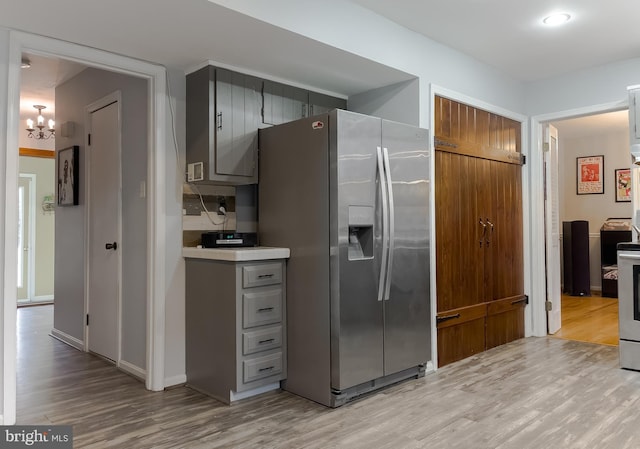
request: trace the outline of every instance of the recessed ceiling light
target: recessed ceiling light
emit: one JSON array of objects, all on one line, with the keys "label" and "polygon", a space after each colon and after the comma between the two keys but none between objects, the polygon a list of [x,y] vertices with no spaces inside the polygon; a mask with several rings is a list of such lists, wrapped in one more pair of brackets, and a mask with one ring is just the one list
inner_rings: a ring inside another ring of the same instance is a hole
[{"label": "recessed ceiling light", "polygon": [[551,26],[555,26],[563,24],[567,22],[571,19],[571,16],[567,13],[556,13],[558,14],[553,14],[548,16],[543,19],[543,23],[546,25]]}]

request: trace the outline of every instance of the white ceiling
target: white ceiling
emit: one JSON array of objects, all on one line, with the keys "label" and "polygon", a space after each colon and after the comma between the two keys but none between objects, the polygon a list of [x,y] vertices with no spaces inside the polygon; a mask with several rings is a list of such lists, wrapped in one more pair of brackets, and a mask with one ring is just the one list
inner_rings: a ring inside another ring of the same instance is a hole
[{"label": "white ceiling", "polygon": [[55,87],[73,77],[86,67],[74,62],[55,59],[29,54],[24,54],[22,60],[27,60],[31,63],[32,67],[21,71],[21,80],[20,113],[21,118],[30,117],[35,119],[37,112],[32,105],[42,105],[47,108],[42,113],[47,119],[55,114],[54,91]]},{"label": "white ceiling", "polygon": [[[241,68],[246,67],[285,80],[295,80],[300,84],[346,96],[411,78],[408,74],[333,48],[230,10],[205,0],[111,0],[107,2],[96,0],[57,0],[54,5],[44,0],[17,1],[0,0],[0,25],[86,45],[184,70],[189,69],[207,60],[217,61]],[[351,0],[413,30],[482,61],[522,81],[533,81],[583,68],[640,56],[640,27],[634,23],[640,16],[640,0],[538,0],[529,2],[506,0]],[[66,63],[40,61],[30,69],[23,71],[23,94],[33,96],[25,102],[27,109],[39,98],[38,103],[53,106],[52,96],[45,98],[47,87],[60,82],[69,74],[82,68],[67,67]],[[554,10],[568,11],[574,19],[563,28],[546,28],[539,24],[543,16]]]},{"label": "white ceiling", "polygon": [[[520,80],[534,81],[585,68],[640,56],[640,1],[634,0],[440,0],[351,0],[406,27],[486,63]],[[542,18],[553,12],[567,12],[573,19],[562,27],[549,27],[542,24]]]}]

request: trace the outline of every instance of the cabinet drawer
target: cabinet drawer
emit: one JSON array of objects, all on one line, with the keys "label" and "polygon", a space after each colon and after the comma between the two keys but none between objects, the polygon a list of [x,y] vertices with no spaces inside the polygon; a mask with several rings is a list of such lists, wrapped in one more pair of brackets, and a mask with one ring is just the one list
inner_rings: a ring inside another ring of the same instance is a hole
[{"label": "cabinet drawer", "polygon": [[248,288],[269,285],[282,283],[282,266],[279,262],[273,264],[267,264],[251,266],[244,266],[242,272],[243,284],[243,288]]},{"label": "cabinet drawer", "polygon": [[243,293],[243,327],[246,328],[281,322],[282,318],[282,291],[279,287],[274,289],[264,290],[255,292]]},{"label": "cabinet drawer", "polygon": [[261,351],[277,348],[281,346],[282,342],[282,327],[280,326],[270,328],[246,332],[243,333],[243,354],[246,355]]},{"label": "cabinet drawer", "polygon": [[282,372],[282,353],[280,352],[269,355],[250,359],[243,361],[243,379],[245,383],[274,375]]}]

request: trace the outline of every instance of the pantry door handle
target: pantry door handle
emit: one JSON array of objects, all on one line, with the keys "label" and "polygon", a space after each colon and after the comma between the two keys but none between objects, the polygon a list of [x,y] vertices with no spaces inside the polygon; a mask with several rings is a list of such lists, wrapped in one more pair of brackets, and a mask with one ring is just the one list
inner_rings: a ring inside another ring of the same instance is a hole
[{"label": "pantry door handle", "polygon": [[437,324],[451,320],[456,319],[461,317],[460,313],[455,313],[457,314],[448,315],[444,316],[436,317],[436,320]]},{"label": "pantry door handle", "polygon": [[[490,235],[492,238],[492,236],[494,229],[494,224],[487,218],[486,222],[490,227]],[[486,243],[488,247],[491,242],[487,236]]]},{"label": "pantry door handle", "polygon": [[486,234],[486,230],[487,226],[483,221],[481,217],[479,220],[480,225],[482,225],[483,229],[483,231],[479,241],[480,247],[482,247],[483,239],[484,241]]},{"label": "pantry door handle", "polygon": [[118,247],[117,242],[112,242],[114,243],[106,243],[105,245],[105,249],[107,250],[111,250],[111,249],[115,251],[117,248]]}]

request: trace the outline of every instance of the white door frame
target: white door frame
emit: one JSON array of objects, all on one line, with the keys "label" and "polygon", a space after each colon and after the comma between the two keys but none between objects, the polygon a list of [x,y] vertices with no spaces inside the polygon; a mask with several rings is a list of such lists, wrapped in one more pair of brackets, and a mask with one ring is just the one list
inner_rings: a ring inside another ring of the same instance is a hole
[{"label": "white door frame", "polygon": [[[530,168],[530,175],[531,183],[530,187],[531,203],[531,231],[530,238],[537,242],[544,242],[546,237],[545,233],[544,212],[544,181],[543,132],[542,123],[628,109],[628,97],[621,101],[590,106],[535,116],[531,117],[530,136],[531,147]],[[547,313],[545,308],[546,292],[546,278],[545,249],[544,245],[531,245],[532,254],[531,258],[533,267],[531,289],[534,301],[530,301],[533,317],[533,336],[547,336]]]},{"label": "white door frame", "polygon": [[[521,153],[529,159],[529,150],[527,138],[528,132],[528,125],[527,116],[502,108],[434,84],[430,84],[430,130],[435,130],[435,95],[445,97],[517,121],[521,123]],[[530,198],[529,183],[530,171],[527,164],[523,167],[522,176],[523,233],[524,292],[529,295],[531,305],[532,293],[526,293],[531,291],[531,269],[532,265],[531,256],[533,246],[531,242],[530,215]],[[431,303],[432,355],[433,363],[437,368],[437,339],[436,316],[437,312],[436,267],[437,262],[435,251],[436,246],[435,225],[435,188],[431,188],[430,193],[430,212],[431,248],[430,272],[431,284]],[[433,132],[430,132],[430,144],[431,169],[430,178],[435,187],[435,146]],[[533,326],[531,308],[528,305],[525,309],[525,336],[531,336]]]},{"label": "white door frame", "polygon": [[35,226],[36,202],[37,174],[19,173],[19,178],[27,178],[30,180],[29,197],[29,221],[27,224],[29,231],[29,236],[27,244],[29,248],[27,255],[28,275],[26,280],[27,299],[29,303],[32,301],[35,293],[35,250],[36,252],[35,242],[36,224]]},{"label": "white door frame", "polygon": [[[17,194],[18,176],[20,65],[22,52],[28,52],[44,56],[66,59],[89,66],[147,79],[148,91],[148,114],[149,118],[147,156],[148,166],[147,181],[148,185],[147,200],[147,323],[147,375],[145,384],[147,389],[159,391],[164,388],[165,311],[166,291],[164,279],[166,222],[165,211],[166,187],[164,182],[167,148],[165,130],[167,104],[166,69],[161,66],[72,43],[12,30],[10,31],[7,106],[7,142],[5,184],[5,204],[6,216],[4,242],[15,242],[17,237]],[[4,244],[3,300],[3,395],[2,424],[10,425],[16,422],[16,355],[17,351],[16,320],[17,307],[16,298],[17,258],[15,245]]]},{"label": "white door frame", "polygon": [[[92,114],[96,111],[117,102],[118,115],[117,122],[119,137],[119,142],[117,150],[119,152],[118,199],[119,217],[116,241],[120,246],[122,242],[122,140],[122,105],[121,92],[118,90],[101,98],[85,107],[85,121],[87,133],[92,133],[92,128],[88,125],[92,124]],[[118,285],[117,312],[117,331],[116,366],[122,368],[122,264],[122,251],[117,251],[118,259]],[[90,243],[91,239],[91,203],[93,199],[91,195],[91,182],[84,182],[85,196],[87,200],[87,209],[85,219],[85,258],[86,262],[84,275],[86,280],[90,279],[91,261]],[[84,179],[90,179],[93,166],[93,152],[90,150],[85,152]],[[91,289],[88,280],[85,286],[84,316],[90,315],[91,303]],[[84,330],[84,351],[89,352],[90,335],[88,326],[85,321]],[[89,148],[87,136],[85,138],[85,148]],[[137,369],[135,374],[144,376],[145,372],[139,373]]]},{"label": "white door frame", "polygon": [[543,152],[543,158],[545,166],[545,220],[546,276],[547,304],[551,306],[547,312],[547,330],[549,334],[555,334],[561,327],[562,318],[561,309],[561,289],[560,234],[559,203],[558,142],[558,130],[549,123],[545,123],[542,130],[544,134],[543,143],[546,148]]}]

